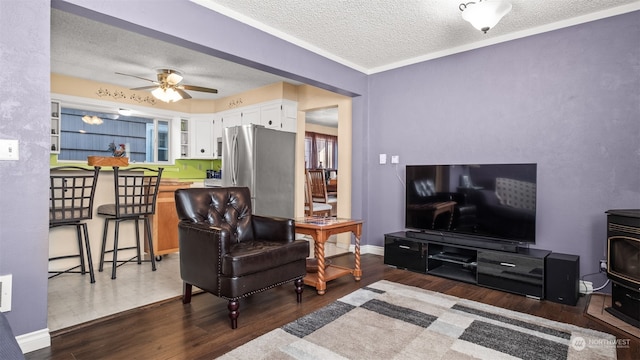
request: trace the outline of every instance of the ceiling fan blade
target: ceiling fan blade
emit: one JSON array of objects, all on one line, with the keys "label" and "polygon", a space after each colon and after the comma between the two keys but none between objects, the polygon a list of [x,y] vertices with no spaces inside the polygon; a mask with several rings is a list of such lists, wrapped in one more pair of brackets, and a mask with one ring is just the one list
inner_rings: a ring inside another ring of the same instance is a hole
[{"label": "ceiling fan blade", "polygon": [[146,86],[142,87],[132,88],[129,90],[148,90],[158,88],[157,84],[152,86]]},{"label": "ceiling fan blade", "polygon": [[179,88],[187,90],[212,93],[218,94],[218,90],[216,89],[203,87],[190,85],[180,85]]},{"label": "ceiling fan blade", "polygon": [[175,89],[180,95],[183,99],[188,99],[192,98],[189,94],[180,88],[176,87]]},{"label": "ceiling fan blade", "polygon": [[159,84],[157,81],[141,77],[134,75],[121,73],[119,72],[115,72],[115,74],[132,77],[143,80],[151,82],[155,84]]}]

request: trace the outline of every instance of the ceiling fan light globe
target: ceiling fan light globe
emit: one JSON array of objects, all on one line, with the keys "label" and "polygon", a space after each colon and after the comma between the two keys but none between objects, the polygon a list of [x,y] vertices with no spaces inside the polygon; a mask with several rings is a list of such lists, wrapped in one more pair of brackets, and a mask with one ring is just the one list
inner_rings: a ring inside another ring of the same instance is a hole
[{"label": "ceiling fan light globe", "polygon": [[181,82],[183,78],[182,76],[177,73],[173,72],[169,74],[166,79],[169,84],[171,85],[175,85]]},{"label": "ceiling fan light globe", "polygon": [[494,27],[513,7],[510,3],[503,1],[482,1],[475,3],[468,3],[463,9],[462,18],[470,23],[475,28],[486,33],[490,29]]},{"label": "ceiling fan light globe", "polygon": [[178,101],[182,99],[182,96],[176,91],[172,88],[170,87],[166,88],[158,87],[152,91],[152,95],[161,101],[169,103]]}]

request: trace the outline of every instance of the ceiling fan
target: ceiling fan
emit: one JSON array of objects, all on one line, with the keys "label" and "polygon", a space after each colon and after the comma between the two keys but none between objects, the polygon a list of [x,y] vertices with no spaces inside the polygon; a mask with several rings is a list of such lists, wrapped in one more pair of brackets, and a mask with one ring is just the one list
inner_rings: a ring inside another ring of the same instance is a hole
[{"label": "ceiling fan", "polygon": [[133,75],[116,72],[116,74],[133,77],[154,83],[156,85],[133,88],[130,90],[145,90],[154,89],[152,92],[153,96],[164,102],[174,102],[183,99],[188,99],[192,98],[185,90],[204,92],[217,94],[218,90],[216,89],[184,84],[180,84],[183,78],[179,71],[169,69],[157,69],[157,81]]}]

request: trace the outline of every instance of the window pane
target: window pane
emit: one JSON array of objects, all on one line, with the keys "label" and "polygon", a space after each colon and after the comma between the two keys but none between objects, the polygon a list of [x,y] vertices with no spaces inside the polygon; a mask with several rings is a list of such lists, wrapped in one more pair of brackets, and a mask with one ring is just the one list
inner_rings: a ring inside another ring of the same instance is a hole
[{"label": "window pane", "polygon": [[156,161],[160,162],[165,161],[169,161],[169,121],[157,121],[158,127],[158,156]]},{"label": "window pane", "polygon": [[313,168],[312,167],[311,160],[311,156],[312,148],[311,149],[312,142],[311,144],[312,140],[310,137],[305,137],[305,165],[307,169]]},{"label": "window pane", "polygon": [[[71,160],[86,161],[88,156],[114,156],[109,145],[113,143],[116,149],[124,148],[130,162],[146,162],[169,161],[169,121],[159,121],[158,140],[157,146],[155,140],[156,134],[154,120],[147,118],[114,114],[67,108],[63,107],[61,111],[61,147],[58,160]],[[95,116],[103,120],[102,124],[93,125],[85,123],[81,118],[86,115],[90,117]],[[161,146],[157,158],[155,148]]]}]

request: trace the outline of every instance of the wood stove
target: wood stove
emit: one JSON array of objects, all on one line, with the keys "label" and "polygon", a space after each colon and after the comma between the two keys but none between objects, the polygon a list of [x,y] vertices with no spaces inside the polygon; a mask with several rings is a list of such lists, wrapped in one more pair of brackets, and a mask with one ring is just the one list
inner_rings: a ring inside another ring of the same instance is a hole
[{"label": "wood stove", "polygon": [[607,276],[612,282],[612,307],[605,309],[613,315],[630,324],[640,328],[640,209],[632,209],[628,210],[607,210]]}]

